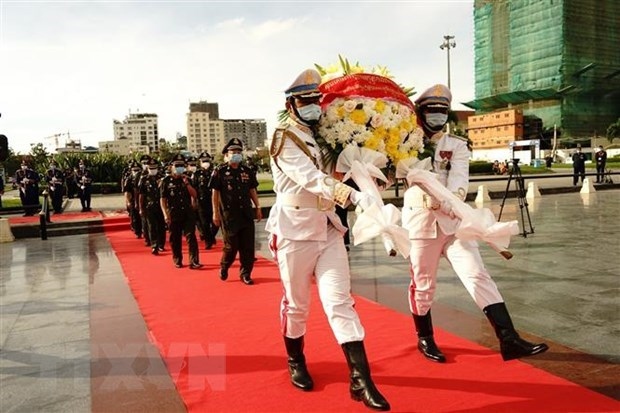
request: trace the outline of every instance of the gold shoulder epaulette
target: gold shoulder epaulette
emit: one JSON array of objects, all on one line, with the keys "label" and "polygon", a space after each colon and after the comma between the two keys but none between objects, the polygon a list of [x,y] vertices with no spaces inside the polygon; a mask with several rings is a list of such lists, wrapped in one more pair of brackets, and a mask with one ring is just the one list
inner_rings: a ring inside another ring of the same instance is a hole
[{"label": "gold shoulder epaulette", "polygon": [[275,130],[274,133],[270,148],[270,154],[273,159],[278,167],[277,158],[280,154],[283,149],[286,139],[289,139],[295,143],[302,151],[305,154],[312,160],[314,164],[318,167],[317,161],[310,151],[306,143],[294,133],[286,127],[280,127]]}]

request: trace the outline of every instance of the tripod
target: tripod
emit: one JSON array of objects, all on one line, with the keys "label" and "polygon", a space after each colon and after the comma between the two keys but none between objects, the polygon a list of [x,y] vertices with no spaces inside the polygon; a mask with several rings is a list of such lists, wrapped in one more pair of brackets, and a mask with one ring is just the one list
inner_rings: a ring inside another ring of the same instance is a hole
[{"label": "tripod", "polygon": [[[524,180],[522,176],[520,168],[518,164],[519,159],[512,159],[512,166],[510,170],[506,188],[501,204],[498,221],[500,221],[505,203],[508,193],[511,181],[514,179],[516,186],[516,192],[520,211],[521,221],[523,232],[519,234],[526,238],[528,234],[534,234],[534,229],[532,224],[528,207],[528,203],[526,199],[526,192],[524,186]],[[529,231],[525,225],[525,216],[527,216],[527,222],[529,227]]]}]

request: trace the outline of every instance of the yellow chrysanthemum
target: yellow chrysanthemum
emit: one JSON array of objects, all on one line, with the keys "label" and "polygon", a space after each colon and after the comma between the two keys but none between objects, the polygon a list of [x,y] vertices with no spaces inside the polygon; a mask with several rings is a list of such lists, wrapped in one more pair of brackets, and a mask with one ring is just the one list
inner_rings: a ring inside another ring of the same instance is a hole
[{"label": "yellow chrysanthemum", "polygon": [[357,109],[352,112],[351,112],[349,116],[351,120],[355,123],[359,125],[363,125],[367,123],[368,121],[366,114],[363,110],[359,109]]},{"label": "yellow chrysanthemum", "polygon": [[377,113],[382,113],[385,109],[385,102],[380,99],[378,99],[375,103],[375,108],[374,108]]}]

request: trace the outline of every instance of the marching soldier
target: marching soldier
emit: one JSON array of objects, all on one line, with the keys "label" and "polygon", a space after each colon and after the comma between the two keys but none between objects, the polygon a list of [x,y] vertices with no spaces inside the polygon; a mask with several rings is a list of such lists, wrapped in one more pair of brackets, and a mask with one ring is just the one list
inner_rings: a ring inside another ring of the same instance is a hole
[{"label": "marching soldier", "polygon": [[32,169],[31,169],[26,160],[22,160],[21,164],[21,168],[16,171],[15,176],[15,182],[19,188],[20,199],[25,211],[24,216],[33,216],[36,212],[39,206],[39,188],[38,186],[40,178],[38,174]]},{"label": "marching soldier", "polygon": [[196,225],[195,209],[197,203],[195,190],[191,185],[189,179],[185,173],[185,160],[181,154],[177,154],[172,161],[171,174],[162,180],[160,188],[160,202],[165,221],[170,231],[170,241],[175,268],[183,268],[181,237],[184,233],[189,249],[190,269],[198,269],[202,267],[199,261],[199,254],[197,240],[195,235]]},{"label": "marching soldier", "polygon": [[129,173],[125,178],[123,186],[125,197],[126,207],[130,217],[130,226],[137,238],[142,238],[143,228],[140,213],[140,208],[138,196],[139,192],[137,186],[139,177],[142,170],[140,165],[137,162],[133,161],[130,166]]},{"label": "marching soldier", "polygon": [[141,182],[149,176],[148,168],[148,164],[152,158],[150,156],[145,154],[140,157],[140,165],[142,169],[139,174],[135,183],[136,199],[138,203],[138,208],[140,216],[140,220],[142,228],[142,233],[144,237],[145,246],[151,247],[152,241],[154,241],[150,239],[150,231],[148,227],[148,221],[143,213],[142,209],[140,207],[139,202],[140,190]]},{"label": "marching soldier", "polygon": [[[476,241],[462,241],[454,236],[459,222],[447,201],[441,202],[427,195],[417,186],[412,186],[405,192],[402,219],[403,227],[408,230],[411,241],[410,262],[412,279],[409,288],[409,302],[418,338],[418,349],[428,359],[438,362],[445,362],[445,357],[435,342],[430,311],[436,287],[437,273],[441,255],[445,256],[469,293],[491,323],[500,342],[501,356],[506,360],[542,353],[548,349],[546,344],[532,344],[522,339],[515,329],[503,299],[483,262]],[[451,135],[443,132],[452,98],[450,90],[445,85],[435,85],[424,92],[416,101],[417,113],[427,140],[435,144],[433,166],[441,183],[464,201],[467,193],[469,178],[469,164],[470,150],[467,138]]]},{"label": "marching soldier", "polygon": [[312,279],[316,279],[323,307],[333,332],[345,355],[350,372],[350,395],[355,400],[362,401],[368,408],[385,411],[390,409],[390,405],[376,387],[372,379],[364,344],[365,332],[354,306],[350,285],[350,272],[347,254],[343,240],[344,228],[334,210],[335,202],[345,208],[351,200],[362,207],[369,207],[371,197],[335,180],[323,169],[322,158],[313,131],[321,115],[320,100],[322,95],[318,88],[322,78],[316,70],[303,71],[286,91],[286,107],[289,117],[288,122],[275,130],[270,151],[276,203],[271,209],[266,229],[269,233],[269,247],[278,264],[284,292],[281,301],[281,327],[288,358],[288,368],[292,385],[304,391],[311,391],[314,383],[307,369],[304,353],[304,339],[309,308]]},{"label": "marching soldier", "polygon": [[52,205],[55,213],[58,214],[62,213],[62,202],[64,189],[65,177],[63,172],[59,169],[58,169],[56,161],[51,160],[50,164],[50,168],[46,171],[45,178],[46,182],[48,183],[48,187]]},{"label": "marching soldier", "polygon": [[145,228],[149,233],[149,238],[151,241],[151,250],[153,255],[157,255],[164,250],[166,234],[165,222],[160,203],[160,189],[159,185],[162,177],[159,173],[158,166],[158,162],[154,159],[150,159],[147,164],[147,176],[142,178],[138,190],[139,193],[140,215],[146,218],[147,224]]},{"label": "marching soldier", "polygon": [[80,199],[82,207],[82,212],[91,211],[91,206],[92,185],[93,177],[92,172],[88,169],[86,167],[84,160],[79,160],[79,168],[76,174],[75,178],[78,185],[78,195]]},{"label": "marching soldier", "polygon": [[211,176],[213,171],[212,162],[212,157],[206,152],[202,152],[199,156],[201,166],[194,174],[192,184],[197,191],[198,197],[198,225],[201,236],[204,240],[207,251],[216,243],[215,236],[219,228],[213,222],[212,191],[210,187]]},{"label": "marching soldier", "polygon": [[[233,137],[225,146],[222,152],[225,156],[225,162],[216,169],[212,176],[210,186],[213,191],[212,199],[213,209],[213,223],[217,226],[222,228],[224,246],[220,263],[220,277],[224,282],[228,277],[228,270],[233,263],[238,251],[240,264],[240,278],[244,284],[250,285],[254,283],[251,277],[254,263],[255,251],[255,228],[254,219],[261,220],[262,215],[256,190],[258,183],[255,174],[246,166],[242,164],[242,140]],[[256,209],[254,213],[252,202]]]}]

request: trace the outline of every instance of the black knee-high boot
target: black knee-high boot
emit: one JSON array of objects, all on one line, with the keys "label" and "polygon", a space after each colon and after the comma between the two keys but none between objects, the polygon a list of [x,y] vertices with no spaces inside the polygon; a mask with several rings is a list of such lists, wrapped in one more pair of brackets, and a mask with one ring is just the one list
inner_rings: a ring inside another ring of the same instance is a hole
[{"label": "black knee-high boot", "polygon": [[500,342],[500,349],[502,357],[505,361],[527,356],[535,355],[546,351],[549,347],[544,343],[534,344],[522,339],[517,332],[513,325],[505,303],[501,302],[487,306],[483,310],[488,319],[495,330],[496,335]]},{"label": "black knee-high boot", "polygon": [[288,357],[288,366],[291,382],[296,387],[305,391],[310,391],[313,387],[313,381],[308,372],[303,352],[304,344],[304,336],[294,339],[284,336],[285,345]]},{"label": "black knee-high boot", "polygon": [[418,350],[427,358],[436,362],[444,363],[446,359],[444,355],[435,343],[434,338],[431,314],[430,309],[426,315],[420,315],[412,314],[413,316],[415,326],[418,337]]},{"label": "black knee-high boot", "polygon": [[375,410],[384,411],[390,410],[390,405],[378,390],[372,380],[370,373],[370,369],[364,346],[363,341],[355,341],[342,344],[342,346],[350,372],[350,394],[353,399],[357,401],[361,401],[368,407]]}]

